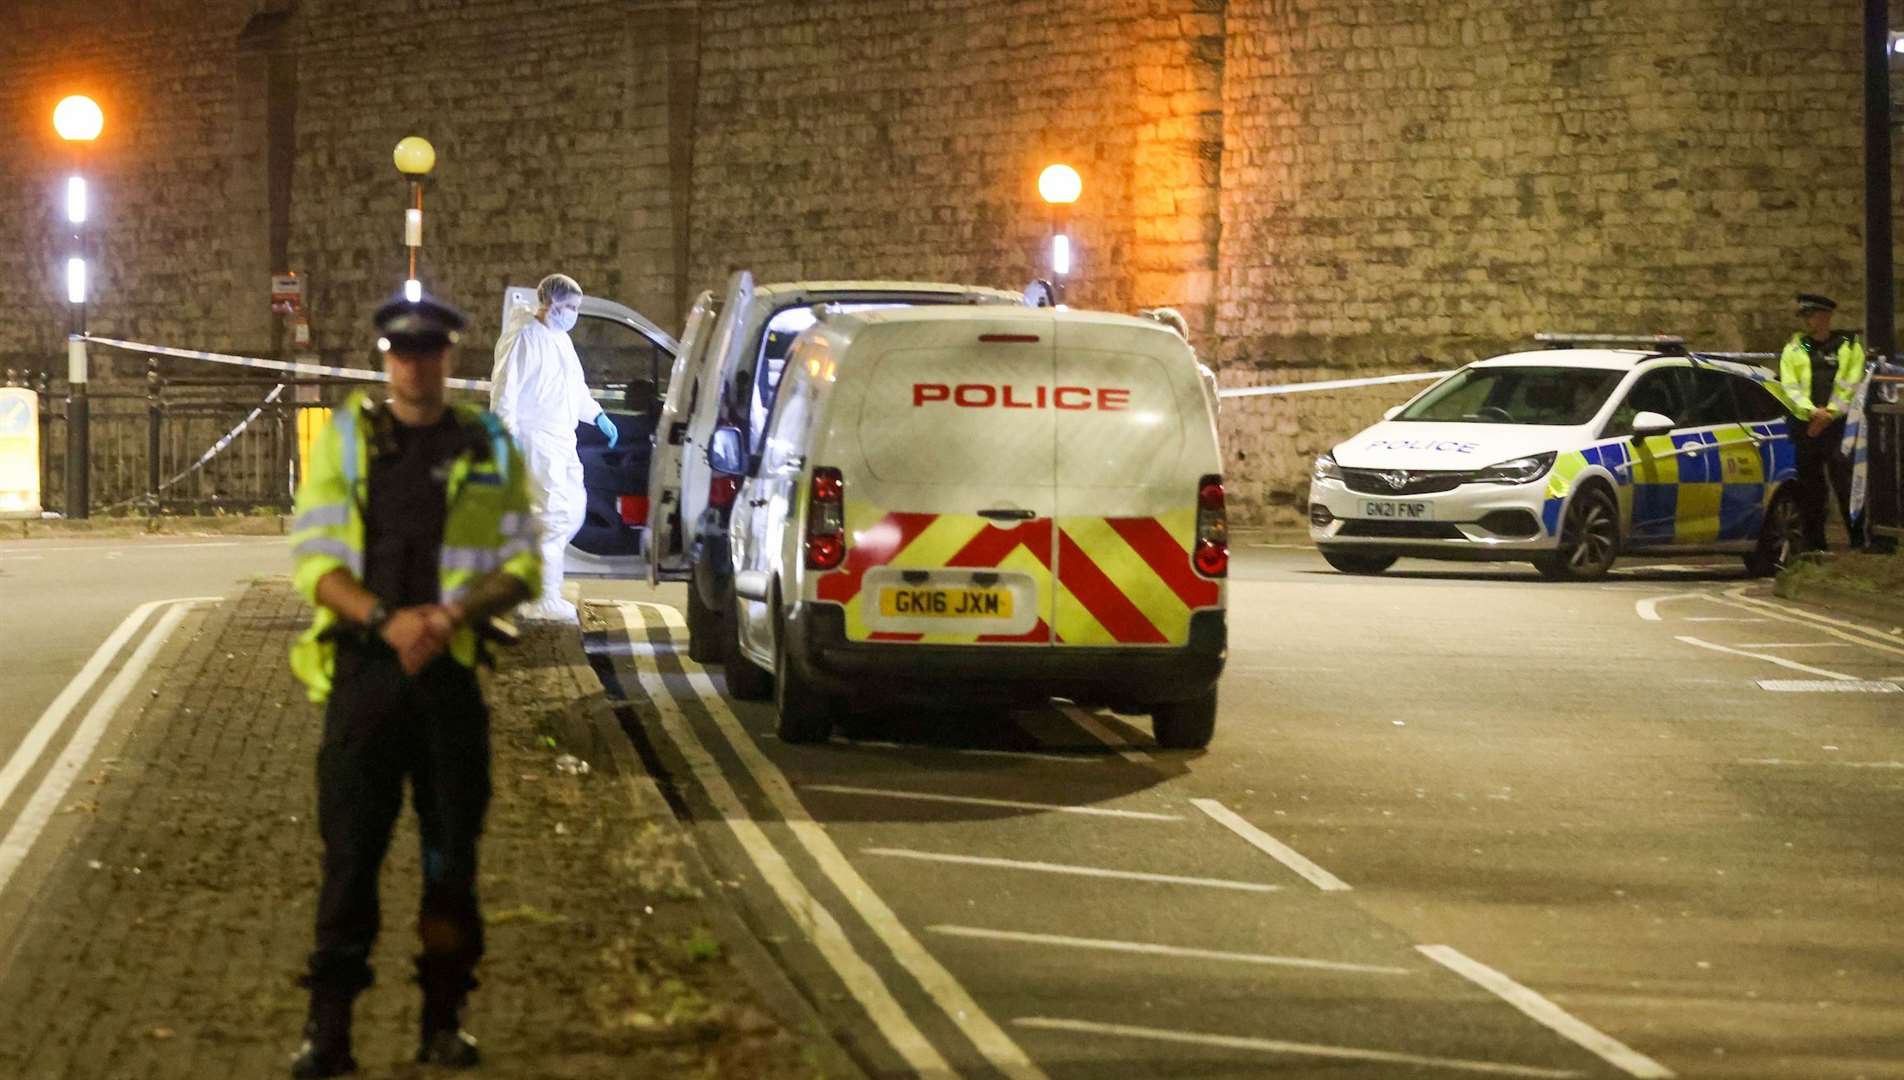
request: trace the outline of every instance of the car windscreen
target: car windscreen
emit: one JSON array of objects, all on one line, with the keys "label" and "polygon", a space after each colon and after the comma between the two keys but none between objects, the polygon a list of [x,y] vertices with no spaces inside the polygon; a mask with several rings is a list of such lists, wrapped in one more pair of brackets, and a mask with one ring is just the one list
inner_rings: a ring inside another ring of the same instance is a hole
[{"label": "car windscreen", "polygon": [[1624,374],[1621,370],[1566,367],[1505,366],[1466,368],[1437,385],[1394,417],[1398,421],[1424,421],[1553,426],[1575,426],[1591,421]]}]

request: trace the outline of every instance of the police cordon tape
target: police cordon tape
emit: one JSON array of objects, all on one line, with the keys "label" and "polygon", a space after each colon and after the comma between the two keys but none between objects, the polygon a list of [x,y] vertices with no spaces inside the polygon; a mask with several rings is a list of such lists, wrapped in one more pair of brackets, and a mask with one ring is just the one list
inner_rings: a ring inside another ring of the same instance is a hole
[{"label": "police cordon tape", "polygon": [[265,408],[278,401],[286,387],[286,383],[278,383],[268,393],[261,404],[255,407],[230,430],[209,448],[189,467],[161,483],[155,491],[142,493],[104,508],[102,512],[108,513],[149,500],[155,499],[158,492],[167,490],[201,469],[227,448],[259,418]]},{"label": "police cordon tape", "polygon": [[[95,336],[85,334],[84,341],[130,352],[230,365],[297,375],[320,376],[368,381],[387,382],[389,378],[383,372],[302,362],[282,361],[176,348]],[[1351,388],[1364,386],[1440,379],[1453,372],[1431,372],[1264,386],[1218,389],[1219,397],[1228,398],[1285,394]],[[490,380],[451,378],[445,381],[451,388],[487,392],[491,386]],[[593,391],[599,396],[616,396],[615,391]]]}]

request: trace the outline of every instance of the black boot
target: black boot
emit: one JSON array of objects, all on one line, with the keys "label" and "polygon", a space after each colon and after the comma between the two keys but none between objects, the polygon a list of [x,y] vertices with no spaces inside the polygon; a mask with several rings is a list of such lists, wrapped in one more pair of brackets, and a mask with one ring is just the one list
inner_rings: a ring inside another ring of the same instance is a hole
[{"label": "black boot", "polygon": [[420,1043],[415,1060],[419,1063],[462,1069],[474,1068],[480,1061],[477,1039],[462,1028],[461,1017],[468,991],[474,982],[465,975],[448,979],[422,979],[424,990]]},{"label": "black boot", "polygon": [[357,1064],[350,1051],[352,999],[348,996],[314,995],[304,1030],[304,1040],[291,1065],[291,1076],[296,1080],[314,1080],[356,1073]]}]

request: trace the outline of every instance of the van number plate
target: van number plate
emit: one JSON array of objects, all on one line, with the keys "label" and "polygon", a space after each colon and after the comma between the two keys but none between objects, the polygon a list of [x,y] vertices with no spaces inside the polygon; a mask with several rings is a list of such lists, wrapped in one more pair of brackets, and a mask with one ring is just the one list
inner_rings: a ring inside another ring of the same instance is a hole
[{"label": "van number plate", "polygon": [[920,616],[953,618],[1008,619],[1013,616],[1013,595],[1009,590],[971,588],[887,587],[880,592],[880,611],[883,616],[894,617]]},{"label": "van number plate", "polygon": [[1434,520],[1432,504],[1424,501],[1408,502],[1392,501],[1362,500],[1362,517],[1395,520],[1426,521]]}]

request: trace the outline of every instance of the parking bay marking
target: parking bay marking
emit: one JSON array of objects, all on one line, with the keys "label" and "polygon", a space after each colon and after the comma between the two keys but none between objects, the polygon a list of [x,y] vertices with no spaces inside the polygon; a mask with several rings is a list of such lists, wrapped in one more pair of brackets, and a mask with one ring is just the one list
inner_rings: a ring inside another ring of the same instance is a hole
[{"label": "parking bay marking", "polygon": [[1114,730],[1097,717],[1082,707],[1072,704],[1060,706],[1060,711],[1091,736],[1129,761],[1140,763],[1147,763],[1153,760],[1151,754],[1135,749]]},{"label": "parking bay marking", "polygon": [[1350,886],[1320,866],[1258,828],[1217,800],[1197,798],[1190,800],[1192,805],[1252,845],[1324,891],[1351,891]]},{"label": "parking bay marking", "polygon": [[1782,657],[1761,653],[1757,653],[1705,641],[1693,636],[1679,635],[1675,638],[1684,643],[1718,652],[1750,658],[1837,681],[1858,681],[1852,676],[1806,665]]},{"label": "parking bay marking", "polygon": [[1904,656],[1904,646],[1884,640],[1880,631],[1813,612],[1794,609],[1782,610],[1766,602],[1745,596],[1743,588],[1727,591],[1724,597],[1712,597],[1715,602],[1726,604],[1763,614],[1768,617],[1818,630],[1851,643],[1875,650]]},{"label": "parking bay marking", "polygon": [[1839,681],[1829,680],[1760,679],[1755,681],[1762,690],[1774,692],[1849,693],[1895,693],[1904,692],[1904,687],[1892,681],[1852,679]]},{"label": "parking bay marking", "polygon": [[[1047,1080],[1046,1076],[907,929],[881,897],[871,889],[796,796],[788,779],[763,753],[728,706],[701,665],[686,657],[684,649],[675,656],[718,731],[795,837],[899,963],[996,1070],[1018,1080]],[[697,775],[717,779],[733,800],[722,812],[738,835],[743,821],[751,826],[751,815],[733,794],[715,762],[676,710],[675,726],[706,758]],[[656,704],[670,699],[657,671],[637,669],[645,690]],[[617,603],[629,632],[647,624],[632,601]],[[873,973],[867,969],[894,1008],[900,1008]],[[911,1026],[902,1011],[898,1019]],[[762,832],[760,841],[771,846]]]},{"label": "parking bay marking", "polygon": [[[1098,756],[1085,756],[1015,750],[941,746],[928,743],[909,744],[896,742],[852,739],[836,733],[830,741],[837,745],[899,751],[917,751],[1049,761],[1071,764],[1093,764],[1108,760]],[[778,738],[773,732],[765,732],[762,737]]]},{"label": "parking bay marking", "polygon": [[902,848],[867,847],[861,849],[863,854],[882,857],[1048,873],[1167,884],[1176,884],[1261,893],[1282,891],[1279,885],[1221,879],[1131,871],[1076,865],[937,852],[928,852]]},{"label": "parking bay marking", "polygon": [[[117,674],[90,707],[64,749],[0,843],[0,889],[4,888],[24,859],[93,752],[116,713],[185,615],[198,603],[220,599],[213,597],[156,602],[166,609]],[[142,605],[120,628],[140,625],[150,608]],[[103,647],[125,643],[116,631]],[[116,647],[106,656],[116,655]]]},{"label": "parking bay marking", "polygon": [[1536,992],[1498,971],[1468,957],[1453,947],[1442,945],[1418,945],[1418,951],[1505,1001],[1532,1019],[1632,1076],[1652,1080],[1668,1080],[1675,1075],[1671,1070],[1585,1023]]},{"label": "parking bay marking", "polygon": [[1415,973],[1409,968],[1187,947],[1149,943],[1055,935],[948,925],[927,926],[929,932],[949,936],[1027,944],[1086,949],[1184,959],[1207,960],[1379,975],[1409,975]]},{"label": "parking bay marking", "polygon": [[1136,820],[1172,822],[1182,820],[1182,816],[1176,815],[1067,804],[1056,804],[921,792],[827,784],[801,784],[807,790],[838,794],[988,807],[1111,817]]},{"label": "parking bay marking", "polygon": [[[858,953],[833,915],[798,879],[797,875],[742,803],[715,758],[695,734],[661,680],[658,669],[637,666],[636,675],[656,711],[660,725],[686,761],[688,767],[771,890],[867,1014],[881,1034],[910,1067],[923,1076],[953,1078],[957,1073],[913,1022],[874,968]],[[646,622],[632,605],[622,609],[627,634],[646,633]]]},{"label": "parking bay marking", "polygon": [[1067,1032],[1091,1036],[1111,1036],[1275,1054],[1441,1068],[1485,1074],[1560,1079],[1583,1076],[1579,1071],[1503,1064],[1466,1059],[1448,1058],[1253,1037],[1194,1032],[1046,1017],[1024,1017],[1013,1020],[1014,1025],[1035,1030]]}]

